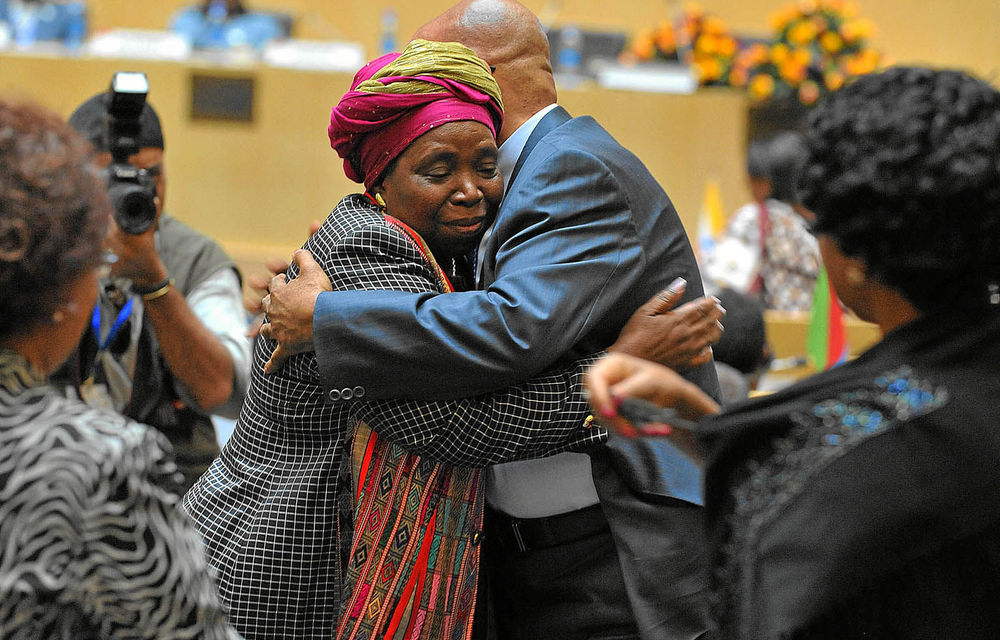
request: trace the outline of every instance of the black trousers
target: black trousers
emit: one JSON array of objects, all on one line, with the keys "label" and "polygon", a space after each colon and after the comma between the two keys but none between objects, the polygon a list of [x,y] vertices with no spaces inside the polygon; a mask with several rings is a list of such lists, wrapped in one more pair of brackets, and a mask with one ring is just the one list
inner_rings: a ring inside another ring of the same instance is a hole
[{"label": "black trousers", "polygon": [[[482,567],[485,578],[477,619],[479,623],[477,637],[504,640],[637,640],[639,636],[627,598],[620,565],[607,521],[598,505],[551,518],[515,520],[487,509]],[[482,604],[489,600],[489,614]]]}]

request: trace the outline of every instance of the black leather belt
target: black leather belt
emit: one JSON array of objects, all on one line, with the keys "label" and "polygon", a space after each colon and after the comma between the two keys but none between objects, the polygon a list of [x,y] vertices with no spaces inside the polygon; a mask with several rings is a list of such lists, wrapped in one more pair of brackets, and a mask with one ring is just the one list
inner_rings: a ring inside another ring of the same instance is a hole
[{"label": "black leather belt", "polygon": [[542,518],[515,518],[487,506],[487,534],[507,551],[520,552],[553,547],[585,539],[609,530],[609,524],[598,503],[575,511]]}]

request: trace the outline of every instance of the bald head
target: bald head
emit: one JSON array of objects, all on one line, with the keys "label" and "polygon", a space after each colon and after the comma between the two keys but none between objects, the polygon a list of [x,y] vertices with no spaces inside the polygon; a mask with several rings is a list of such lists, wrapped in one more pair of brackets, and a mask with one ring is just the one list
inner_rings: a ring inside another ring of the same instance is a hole
[{"label": "bald head", "polygon": [[523,5],[513,0],[463,0],[417,30],[413,37],[439,41],[458,41],[471,48],[488,63],[496,68],[494,75],[503,95],[504,107],[504,122],[499,137],[502,143],[524,122],[542,108],[556,101],[556,92],[549,55],[548,41],[535,15]]}]

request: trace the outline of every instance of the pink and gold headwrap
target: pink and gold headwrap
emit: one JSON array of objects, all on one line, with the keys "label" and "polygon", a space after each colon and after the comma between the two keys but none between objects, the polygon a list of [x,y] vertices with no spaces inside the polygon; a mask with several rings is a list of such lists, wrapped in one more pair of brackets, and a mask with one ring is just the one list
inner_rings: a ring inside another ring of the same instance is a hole
[{"label": "pink and gold headwrap", "polygon": [[472,50],[458,43],[443,43],[419,40],[412,40],[402,53],[387,54],[368,63],[356,73],[350,90],[332,110],[328,133],[331,145],[343,159],[346,176],[356,182],[363,182],[369,191],[390,162],[403,152],[415,139],[435,127],[449,122],[470,120],[482,123],[496,136],[502,125],[502,102],[499,88],[488,67]]}]

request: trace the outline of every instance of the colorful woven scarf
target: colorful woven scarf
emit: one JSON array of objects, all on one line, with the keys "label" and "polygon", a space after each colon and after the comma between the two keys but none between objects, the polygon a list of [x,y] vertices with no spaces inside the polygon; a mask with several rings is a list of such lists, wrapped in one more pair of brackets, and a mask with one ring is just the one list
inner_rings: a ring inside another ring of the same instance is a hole
[{"label": "colorful woven scarf", "polygon": [[[483,495],[480,490],[481,470],[447,465],[426,460],[377,435],[362,422],[355,429],[351,460],[355,487],[354,534],[344,588],[350,591],[338,629],[337,640],[467,640],[471,637],[479,564],[478,534],[483,524]],[[404,232],[434,268],[442,292],[453,292],[452,285],[419,235],[399,220],[386,216],[387,221]]]}]

